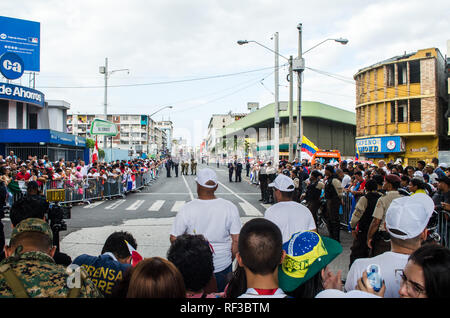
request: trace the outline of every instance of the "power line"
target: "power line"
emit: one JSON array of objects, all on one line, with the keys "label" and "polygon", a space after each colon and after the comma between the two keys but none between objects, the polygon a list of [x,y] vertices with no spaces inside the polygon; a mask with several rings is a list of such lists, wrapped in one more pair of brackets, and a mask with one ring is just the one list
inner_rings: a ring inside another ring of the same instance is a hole
[{"label": "power line", "polygon": [[[132,87],[147,86],[158,85],[173,84],[187,82],[198,81],[212,79],[228,77],[240,75],[255,72],[257,72],[273,68],[273,66],[267,67],[253,70],[224,74],[214,75],[195,78],[179,80],[168,81],[154,82],[146,83],[124,84],[112,85],[108,85],[108,88],[115,87]],[[43,89],[43,88],[50,89],[83,89],[104,88],[104,85],[99,85],[97,86],[41,86],[36,88]],[[278,67],[285,66],[282,65]]]}]

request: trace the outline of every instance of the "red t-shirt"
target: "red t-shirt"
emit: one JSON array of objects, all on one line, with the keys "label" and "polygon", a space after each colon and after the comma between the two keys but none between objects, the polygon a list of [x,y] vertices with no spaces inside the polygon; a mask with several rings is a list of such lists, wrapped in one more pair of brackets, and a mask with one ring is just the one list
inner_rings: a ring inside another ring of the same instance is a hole
[{"label": "red t-shirt", "polygon": [[21,180],[28,181],[28,180],[31,176],[27,171],[24,175],[22,172],[18,172],[20,173],[17,173],[16,178],[16,180]]}]

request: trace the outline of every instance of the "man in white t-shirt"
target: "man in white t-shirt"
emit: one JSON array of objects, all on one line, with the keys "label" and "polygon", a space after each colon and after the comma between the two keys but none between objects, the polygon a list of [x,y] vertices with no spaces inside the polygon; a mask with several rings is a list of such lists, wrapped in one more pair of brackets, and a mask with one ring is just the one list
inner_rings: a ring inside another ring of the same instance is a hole
[{"label": "man in white t-shirt", "polygon": [[381,277],[385,281],[386,289],[384,296],[386,298],[398,298],[401,281],[401,275],[410,255],[421,246],[421,242],[425,240],[427,236],[427,226],[434,209],[434,204],[431,198],[425,194],[419,193],[412,196],[406,196],[393,200],[388,209],[386,215],[385,226],[391,238],[391,250],[371,258],[362,258],[355,260],[348,273],[345,288],[347,292],[355,289],[357,282],[370,264],[379,264]]},{"label": "man in white t-shirt", "polygon": [[276,178],[273,183],[269,184],[269,187],[274,187],[274,194],[278,203],[268,208],[265,213],[265,218],[273,222],[279,227],[282,234],[283,243],[288,241],[294,233],[308,231],[317,231],[315,222],[311,212],[307,207],[294,201],[292,197],[295,186],[292,179],[280,173]]},{"label": "man in white t-shirt", "polygon": [[170,237],[170,241],[174,242],[177,236],[184,234],[201,234],[208,240],[213,249],[214,274],[216,278],[218,291],[222,292],[226,286],[227,280],[227,276],[232,270],[232,263],[237,252],[237,248],[241,223],[238,208],[231,202],[221,198],[217,198],[214,194],[218,186],[217,176],[215,172],[208,167],[199,171],[196,179],[198,198],[191,201],[182,206],[173,223]]}]

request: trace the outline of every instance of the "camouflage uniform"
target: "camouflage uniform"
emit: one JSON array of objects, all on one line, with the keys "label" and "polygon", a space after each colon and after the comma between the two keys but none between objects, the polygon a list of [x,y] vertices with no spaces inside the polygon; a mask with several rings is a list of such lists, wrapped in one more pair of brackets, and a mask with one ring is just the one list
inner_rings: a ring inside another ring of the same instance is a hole
[{"label": "camouflage uniform", "polygon": [[[101,293],[88,277],[84,269],[80,268],[81,284],[79,289],[76,288],[70,289],[67,284],[69,276],[64,267],[55,263],[52,257],[45,253],[38,251],[31,251],[20,254],[22,247],[19,245],[13,255],[7,258],[0,263],[0,298],[25,297],[43,297],[47,298],[52,297],[66,297],[70,294],[71,297],[91,298],[99,298],[103,297]],[[41,219],[29,218],[19,223],[13,230],[11,237],[12,239],[22,232],[34,231],[46,234],[52,239],[52,233],[48,224]]]}]

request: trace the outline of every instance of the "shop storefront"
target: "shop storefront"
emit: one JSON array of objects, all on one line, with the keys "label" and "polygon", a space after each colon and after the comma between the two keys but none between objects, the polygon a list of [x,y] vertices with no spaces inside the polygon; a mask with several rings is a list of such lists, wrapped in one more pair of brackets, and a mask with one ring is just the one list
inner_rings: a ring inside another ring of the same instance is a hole
[{"label": "shop storefront", "polygon": [[415,166],[419,160],[423,160],[428,163],[431,162],[432,158],[437,157],[438,145],[438,138],[434,136],[422,136],[412,135],[410,136],[388,136],[356,139],[356,145],[361,156],[366,158],[375,162],[382,160],[387,162],[392,161],[394,162],[400,159],[404,165],[411,165]]}]

